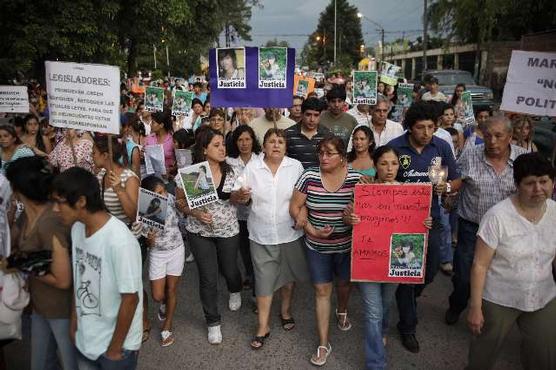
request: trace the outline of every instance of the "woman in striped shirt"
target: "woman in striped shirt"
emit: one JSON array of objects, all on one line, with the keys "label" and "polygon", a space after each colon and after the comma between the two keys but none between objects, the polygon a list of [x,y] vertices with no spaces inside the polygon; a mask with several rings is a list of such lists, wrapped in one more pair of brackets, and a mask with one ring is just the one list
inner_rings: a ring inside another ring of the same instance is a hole
[{"label": "woman in striped shirt", "polygon": [[347,306],[350,290],[350,272],[351,226],[343,222],[343,210],[352,200],[355,184],[359,182],[361,175],[357,172],[348,168],[347,164],[345,144],[341,138],[335,136],[321,140],[317,148],[320,166],[306,169],[297,182],[290,205],[290,214],[296,221],[296,227],[304,227],[306,234],[305,242],[307,249],[307,257],[311,279],[315,287],[317,324],[319,336],[319,345],[316,352],[311,358],[311,363],[318,366],[324,365],[331,351],[331,346],[328,340],[330,305],[334,274],[337,278],[337,302],[336,317],[339,330],[346,331],[352,328],[347,316]]}]

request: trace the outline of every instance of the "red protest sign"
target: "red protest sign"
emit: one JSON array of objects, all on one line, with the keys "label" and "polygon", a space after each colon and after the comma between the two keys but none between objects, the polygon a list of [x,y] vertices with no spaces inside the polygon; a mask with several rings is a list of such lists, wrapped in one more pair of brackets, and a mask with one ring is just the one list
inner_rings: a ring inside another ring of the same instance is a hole
[{"label": "red protest sign", "polygon": [[428,184],[407,184],[401,185],[369,184],[367,185],[357,185],[355,189],[354,212],[361,218],[361,222],[353,227],[351,270],[351,281],[357,281],[417,283],[424,283],[428,231],[424,225],[425,218],[429,217],[432,194],[432,186]]}]

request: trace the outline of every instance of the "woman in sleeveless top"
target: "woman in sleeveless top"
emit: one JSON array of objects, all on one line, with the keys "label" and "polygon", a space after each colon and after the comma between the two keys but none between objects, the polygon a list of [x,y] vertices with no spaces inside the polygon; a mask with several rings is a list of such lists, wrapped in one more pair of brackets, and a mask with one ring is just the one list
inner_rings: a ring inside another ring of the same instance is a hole
[{"label": "woman in sleeveless top", "polygon": [[374,177],[376,172],[372,158],[372,154],[375,148],[374,137],[372,132],[368,126],[360,126],[355,128],[352,134],[352,149],[347,155],[349,167],[354,170],[365,176]]}]

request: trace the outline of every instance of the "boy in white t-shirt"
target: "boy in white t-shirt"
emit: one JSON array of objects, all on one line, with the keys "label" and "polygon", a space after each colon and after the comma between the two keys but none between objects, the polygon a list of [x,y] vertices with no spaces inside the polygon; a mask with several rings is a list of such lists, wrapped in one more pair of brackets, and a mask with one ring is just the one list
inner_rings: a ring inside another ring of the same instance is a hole
[{"label": "boy in white t-shirt", "polygon": [[54,180],[52,197],[55,203],[54,210],[59,213],[65,224],[73,224],[71,231],[74,293],[74,300],[70,328],[70,334],[78,350],[78,370],[101,369],[116,369],[134,370],[137,365],[137,359],[142,337],[142,303],[141,256],[138,242],[126,225],[106,212],[100,193],[99,183],[95,176],[82,168],[74,167],[65,171]]}]

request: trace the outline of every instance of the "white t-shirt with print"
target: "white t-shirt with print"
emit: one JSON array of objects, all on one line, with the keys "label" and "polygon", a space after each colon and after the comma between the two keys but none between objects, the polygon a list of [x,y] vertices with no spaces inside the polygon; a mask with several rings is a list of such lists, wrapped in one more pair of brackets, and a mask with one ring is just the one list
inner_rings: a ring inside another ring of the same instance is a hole
[{"label": "white t-shirt with print", "polygon": [[85,234],[85,225],[79,221],[74,224],[71,231],[74,289],[77,319],[76,346],[83,355],[91,360],[95,360],[106,351],[111,341],[115,328],[121,301],[121,293],[138,293],[139,299],[133,320],[124,343],[123,348],[127,350],[138,350],[141,344],[142,336],[142,268],[140,247],[137,240],[129,230],[126,225],[114,216],[110,216],[109,220],[104,226],[88,238]]},{"label": "white t-shirt with print", "polygon": [[483,293],[483,298],[488,301],[500,305],[528,312],[539,310],[556,297],[556,285],[552,272],[552,264],[556,254],[556,202],[550,200],[546,201],[547,206],[545,214],[537,224],[533,224],[518,213],[510,198],[507,198],[491,208],[482,218],[477,235],[491,248],[496,250],[488,270]]}]

